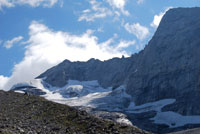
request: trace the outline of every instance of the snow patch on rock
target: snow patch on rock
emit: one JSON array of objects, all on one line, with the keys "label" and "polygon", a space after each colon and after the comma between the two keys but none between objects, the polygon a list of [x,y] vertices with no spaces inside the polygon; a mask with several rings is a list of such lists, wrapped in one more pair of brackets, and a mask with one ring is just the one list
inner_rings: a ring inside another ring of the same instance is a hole
[{"label": "snow patch on rock", "polygon": [[165,124],[169,126],[170,128],[174,128],[186,125],[187,124],[200,124],[200,116],[184,116],[180,114],[170,111],[166,112],[158,112],[155,117],[151,118],[151,120],[154,120],[154,123],[159,124]]},{"label": "snow patch on rock", "polygon": [[161,112],[161,110],[163,107],[173,103],[177,100],[175,99],[162,99],[164,100],[160,100],[155,102],[146,103],[138,106],[134,106],[134,103],[133,102],[130,104],[128,109],[127,112],[132,113],[141,113],[145,112],[154,111]]},{"label": "snow patch on rock", "polygon": [[131,103],[130,104],[127,111],[125,112],[129,113],[133,113],[137,114],[146,112],[155,111],[157,112],[155,116],[155,117],[149,119],[154,121],[154,123],[159,124],[165,124],[169,126],[170,128],[174,128],[186,125],[187,124],[200,124],[200,116],[184,116],[175,112],[170,111],[164,112],[162,112],[162,108],[167,105],[172,104],[177,100],[173,99],[165,99],[154,102],[146,103],[135,107],[133,102]]},{"label": "snow patch on rock", "polygon": [[15,91],[13,92],[24,94],[26,92],[22,91]]}]

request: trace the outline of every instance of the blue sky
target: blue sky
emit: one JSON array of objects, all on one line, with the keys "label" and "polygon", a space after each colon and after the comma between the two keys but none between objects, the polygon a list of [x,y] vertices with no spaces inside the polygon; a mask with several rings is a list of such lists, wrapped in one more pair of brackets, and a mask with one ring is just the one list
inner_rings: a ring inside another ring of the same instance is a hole
[{"label": "blue sky", "polygon": [[17,82],[26,81],[32,79],[47,69],[59,63],[65,59],[68,59],[74,61],[86,61],[91,58],[95,58],[105,60],[115,57],[121,57],[122,55],[129,56],[134,53],[138,52],[144,48],[155,32],[160,20],[167,10],[178,7],[196,7],[200,6],[200,0],[0,0],[0,73],[0,88],[5,88],[7,89]]}]

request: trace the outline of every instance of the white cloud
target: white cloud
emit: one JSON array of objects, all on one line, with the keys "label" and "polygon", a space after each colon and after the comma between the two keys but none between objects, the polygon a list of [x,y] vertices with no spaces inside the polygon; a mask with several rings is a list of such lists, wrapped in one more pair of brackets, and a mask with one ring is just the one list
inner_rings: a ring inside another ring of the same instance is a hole
[{"label": "white cloud", "polygon": [[79,17],[78,21],[83,21],[81,20],[90,21],[94,21],[96,19],[100,18],[104,18],[108,16],[111,16],[113,14],[112,11],[105,7],[101,6],[102,3],[100,2],[95,1],[97,0],[90,0],[91,8],[92,9],[87,9],[82,11],[82,15]]},{"label": "white cloud", "polygon": [[64,5],[64,1],[62,0],[60,2],[60,7],[61,9]]},{"label": "white cloud", "polygon": [[116,48],[117,50],[121,50],[125,48],[129,48],[128,47],[135,44],[137,42],[135,40],[129,41],[125,40],[121,40],[119,44],[118,44]]},{"label": "white cloud", "polygon": [[120,9],[123,14],[127,16],[129,15],[129,12],[126,10],[124,8],[127,1],[128,0],[107,0],[107,1],[110,5],[111,6],[114,8],[116,8]]},{"label": "white cloud", "polygon": [[9,40],[4,43],[4,47],[8,49],[10,48],[16,43],[22,40],[24,38],[21,36],[17,36],[19,37],[16,37],[11,40]]},{"label": "white cloud", "polygon": [[17,0],[16,4],[27,4],[33,7],[37,7],[41,5],[45,7],[51,7],[56,3],[57,3],[58,0]]},{"label": "white cloud", "polygon": [[2,7],[6,7],[8,8],[13,7],[17,5],[28,5],[34,7],[42,6],[47,7],[52,7],[56,2],[57,4],[58,0],[0,0],[0,9],[2,9]]},{"label": "white cloud", "polygon": [[0,89],[3,89],[5,84],[6,84],[9,79],[8,77],[3,77],[5,76],[0,75]]},{"label": "white cloud", "polygon": [[130,33],[135,35],[139,40],[142,40],[146,38],[149,34],[149,29],[147,27],[143,26],[138,23],[132,24],[126,23],[124,26],[126,30]]},{"label": "white cloud", "polygon": [[13,3],[7,0],[0,0],[0,8],[1,10],[3,6],[8,7],[13,7],[15,5]]},{"label": "white cloud", "polygon": [[160,12],[159,14],[154,16],[153,22],[149,25],[151,25],[151,27],[157,28],[159,25],[162,18],[167,11],[173,7],[169,7],[167,8],[166,8],[164,12]]},{"label": "white cloud", "polygon": [[[121,14],[121,13],[127,16],[129,15],[129,12],[126,10],[124,8],[127,1],[128,0],[104,0],[100,1],[94,0],[90,0],[89,2],[91,6],[91,7],[92,8],[83,10],[81,15],[80,16],[78,20],[81,21],[85,20],[86,21],[94,21],[95,19],[104,18],[110,16],[114,16],[115,18],[115,20],[117,20],[116,18],[120,16]],[[105,5],[105,3],[108,3],[109,5],[107,8]],[[107,2],[104,2],[105,1]],[[110,8],[111,7],[113,8]]]},{"label": "white cloud", "polygon": [[104,32],[104,31],[103,27],[100,27],[96,29],[98,30],[96,31],[100,32]]},{"label": "white cloud", "polygon": [[49,68],[59,63],[65,59],[68,59],[72,61],[86,61],[91,58],[96,58],[101,60],[105,60],[114,57],[121,57],[122,55],[129,56],[126,52],[121,49],[130,46],[128,45],[123,45],[127,42],[115,46],[111,45],[117,37],[116,35],[110,39],[104,42],[99,43],[97,37],[93,35],[93,30],[88,30],[84,33],[80,35],[74,35],[66,32],[58,31],[54,31],[50,29],[46,26],[34,20],[29,27],[29,40],[26,42],[29,44],[25,49],[25,56],[22,61],[15,65],[13,71],[12,75],[9,79],[4,86],[5,89],[9,89],[13,84],[21,82],[30,80],[34,78]]},{"label": "white cloud", "polygon": [[137,4],[140,4],[144,3],[144,0],[137,0]]}]

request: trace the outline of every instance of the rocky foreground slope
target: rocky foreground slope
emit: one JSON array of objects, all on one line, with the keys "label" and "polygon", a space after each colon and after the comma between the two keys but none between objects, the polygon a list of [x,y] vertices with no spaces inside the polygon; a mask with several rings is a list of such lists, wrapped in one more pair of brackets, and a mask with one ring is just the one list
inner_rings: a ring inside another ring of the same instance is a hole
[{"label": "rocky foreground slope", "polygon": [[141,130],[135,127],[117,124],[111,121],[103,120],[87,114],[86,112],[77,110],[77,109],[64,105],[48,101],[43,98],[35,96],[26,95],[12,92],[5,92],[0,90],[0,134],[29,134],[27,133],[34,134],[65,134],[63,133],[72,134],[97,134],[95,133],[104,134],[147,134],[147,132]]}]

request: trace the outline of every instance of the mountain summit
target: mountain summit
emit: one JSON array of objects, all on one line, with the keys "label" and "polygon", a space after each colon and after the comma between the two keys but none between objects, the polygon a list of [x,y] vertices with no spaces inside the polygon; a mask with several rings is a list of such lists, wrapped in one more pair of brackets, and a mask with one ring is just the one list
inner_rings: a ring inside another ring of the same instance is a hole
[{"label": "mountain summit", "polygon": [[127,115],[129,120],[141,128],[159,133],[164,133],[181,129],[196,127],[200,122],[200,107],[199,103],[200,99],[200,61],[199,63],[200,51],[200,8],[176,8],[174,9],[170,9],[164,16],[155,34],[146,47],[142,51],[127,58],[114,58],[106,61],[102,61],[95,59],[91,59],[86,62],[71,62],[66,60],[37,77],[35,81],[40,81],[40,84],[26,83],[26,87],[22,84],[15,85],[12,89],[32,92],[32,89],[39,90],[46,93],[44,97],[49,98],[48,95],[59,95],[63,97],[62,99],[58,98],[52,100],[74,106],[83,106],[95,108],[108,111],[116,111],[121,112]]}]

